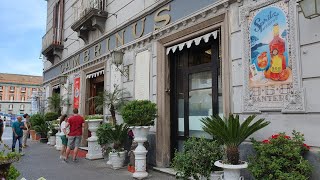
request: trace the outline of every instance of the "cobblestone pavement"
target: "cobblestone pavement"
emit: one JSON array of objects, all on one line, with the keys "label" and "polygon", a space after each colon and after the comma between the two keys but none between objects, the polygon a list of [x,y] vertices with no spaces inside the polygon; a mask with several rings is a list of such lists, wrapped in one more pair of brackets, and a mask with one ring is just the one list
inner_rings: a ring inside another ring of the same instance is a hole
[{"label": "cobblestone pavement", "polygon": [[[36,180],[41,177],[43,177],[48,180],[116,180],[127,180],[134,179],[130,176],[133,175],[124,168],[119,170],[114,170],[107,166],[105,160],[98,160],[92,161],[85,159],[79,159],[79,162],[75,163],[71,162],[65,163],[59,159],[59,151],[55,150],[55,148],[51,146],[37,142],[32,142],[28,140],[30,147],[23,150],[25,154],[18,163],[15,163],[15,167],[21,172],[21,178],[23,177],[29,180]],[[149,171],[149,175],[148,179],[155,180],[170,180],[175,179],[174,177],[169,175],[153,171]],[[12,133],[11,128],[6,127],[3,138],[6,144],[11,145],[11,139]]]}]

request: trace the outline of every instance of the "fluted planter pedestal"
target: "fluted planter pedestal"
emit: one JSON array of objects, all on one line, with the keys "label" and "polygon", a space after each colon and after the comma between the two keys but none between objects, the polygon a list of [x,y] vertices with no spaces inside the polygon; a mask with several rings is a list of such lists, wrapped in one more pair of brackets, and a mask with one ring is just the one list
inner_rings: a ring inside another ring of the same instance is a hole
[{"label": "fluted planter pedestal", "polygon": [[64,134],[60,131],[60,127],[58,126],[56,126],[55,129],[58,130],[58,131],[55,136],[56,136],[56,145],[55,146],[56,150],[60,150],[58,151],[62,150],[62,144],[61,135],[62,135]]},{"label": "fluted planter pedestal", "polygon": [[148,151],[146,149],[143,145],[147,140],[147,136],[149,132],[150,128],[150,126],[135,126],[129,128],[132,129],[134,136],[134,141],[138,143],[138,145],[134,151],[133,151],[135,155],[135,172],[133,173],[133,177],[139,179],[143,179],[147,177],[148,176],[148,172],[146,172],[146,155]]},{"label": "fluted planter pedestal", "polygon": [[91,120],[87,120],[88,124],[88,129],[89,129],[91,133],[91,137],[87,139],[88,143],[88,152],[86,155],[86,159],[94,160],[97,159],[101,159],[103,158],[101,146],[97,143],[98,137],[96,136],[96,132],[100,124],[103,120],[104,119],[89,119]]},{"label": "fluted planter pedestal", "polygon": [[50,136],[49,139],[49,143],[51,146],[55,146],[56,142],[56,136]]},{"label": "fluted planter pedestal", "polygon": [[244,162],[243,160],[242,164],[237,165],[225,164],[221,162],[223,161],[217,161],[213,164],[218,167],[223,168],[223,179],[221,180],[244,180],[244,179],[240,174],[240,170],[243,169],[247,168],[248,166],[247,162]]}]

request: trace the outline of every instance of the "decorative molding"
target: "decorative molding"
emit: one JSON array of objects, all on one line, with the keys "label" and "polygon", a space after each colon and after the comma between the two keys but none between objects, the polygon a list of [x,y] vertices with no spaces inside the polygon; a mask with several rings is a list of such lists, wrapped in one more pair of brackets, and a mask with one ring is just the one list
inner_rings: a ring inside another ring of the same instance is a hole
[{"label": "decorative molding", "polygon": [[291,91],[287,98],[282,102],[254,102],[249,86],[249,65],[248,61],[251,57],[250,44],[250,29],[248,19],[250,12],[258,10],[265,7],[281,1],[282,0],[263,0],[256,2],[252,2],[240,8],[241,29],[243,36],[243,58],[244,78],[243,103],[242,109],[244,113],[259,113],[262,111],[280,111],[283,113],[303,113],[306,111],[305,106],[305,97],[304,90],[301,83],[300,61],[300,57],[298,55],[298,46],[299,44],[297,38],[297,6],[295,0],[291,0],[288,2],[288,14],[287,18],[288,24],[288,48],[287,46],[289,57],[291,64],[289,64],[292,70],[292,84],[290,87]]},{"label": "decorative molding", "polygon": [[[135,49],[137,46],[139,49],[139,43],[145,41],[149,43],[153,40],[156,40],[164,36],[175,33],[190,26],[192,26],[209,19],[220,15],[226,13],[224,8],[228,3],[228,7],[231,1],[227,0],[223,0],[215,3],[211,5],[201,9],[192,14],[181,19],[174,23],[147,34],[142,37],[135,40],[131,42],[117,48],[119,50],[128,50]],[[107,58],[110,56],[110,52],[108,52],[101,57],[99,57],[68,71],[64,73],[64,75],[71,74],[91,65],[95,62],[100,62],[102,58]],[[97,44],[97,42],[103,41],[101,40],[107,36],[105,35],[100,38],[94,42],[89,45]],[[57,64],[43,71],[46,72],[55,67],[61,64],[64,60]],[[79,51],[83,51],[91,47],[88,45],[74,53],[75,54],[79,52]],[[56,77],[43,82],[46,84],[57,78]],[[219,9],[223,9],[223,12],[218,12]],[[70,55],[67,59],[68,59],[74,55]],[[166,1],[170,2],[171,0]]]}]

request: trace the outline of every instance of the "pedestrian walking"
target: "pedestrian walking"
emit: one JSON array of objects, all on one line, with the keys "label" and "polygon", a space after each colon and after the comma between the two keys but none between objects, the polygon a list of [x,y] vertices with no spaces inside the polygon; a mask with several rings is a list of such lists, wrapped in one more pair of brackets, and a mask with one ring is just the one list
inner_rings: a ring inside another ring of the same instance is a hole
[{"label": "pedestrian walking", "polygon": [[68,157],[70,153],[70,151],[74,146],[73,161],[76,162],[77,160],[77,155],[81,140],[82,133],[84,125],[84,118],[78,114],[78,110],[76,107],[73,111],[74,115],[69,118],[68,117],[68,121],[66,125],[66,128],[70,127],[70,131],[68,134],[68,141],[65,160],[66,162],[68,161]]},{"label": "pedestrian walking", "polygon": [[67,119],[67,115],[65,114],[60,117],[60,125],[61,133],[64,135],[61,135],[62,144],[62,148],[60,156],[60,159],[64,159],[66,156],[66,151],[68,139],[67,138],[68,131],[66,127]]},{"label": "pedestrian walking", "polygon": [[5,126],[4,122],[0,116],[0,143],[3,143],[2,138],[2,137],[4,130],[4,126]]},{"label": "pedestrian walking", "polygon": [[22,121],[22,117],[20,116],[18,116],[17,119],[18,120],[14,122],[12,126],[13,136],[12,148],[12,152],[15,152],[15,146],[18,139],[19,142],[19,153],[22,153],[22,138],[23,134],[24,124]]},{"label": "pedestrian walking", "polygon": [[28,114],[24,114],[23,116],[25,120],[24,122],[23,135],[23,142],[22,147],[24,148],[28,147],[27,143],[27,139],[29,135],[30,131],[31,124],[30,121],[30,116]]}]

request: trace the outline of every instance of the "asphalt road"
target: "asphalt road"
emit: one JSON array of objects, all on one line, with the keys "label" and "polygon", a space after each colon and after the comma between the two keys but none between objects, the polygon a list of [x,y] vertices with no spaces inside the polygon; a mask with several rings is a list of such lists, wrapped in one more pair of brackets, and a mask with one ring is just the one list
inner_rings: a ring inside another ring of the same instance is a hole
[{"label": "asphalt road", "polygon": [[[29,147],[23,150],[25,154],[19,162],[15,163],[15,167],[19,170],[21,174],[21,178],[23,177],[29,180],[36,180],[41,177],[43,177],[48,180],[115,180],[128,180],[133,179],[131,173],[124,168],[119,170],[114,170],[106,165],[106,160],[96,160],[92,161],[85,159],[79,159],[79,162],[75,163],[71,162],[67,163],[64,162],[59,159],[59,151],[55,150],[55,148],[51,146],[37,142],[32,142],[28,140]],[[150,170],[148,179],[157,180],[169,180],[176,179],[172,176]],[[3,141],[11,147],[12,135],[12,131],[10,127],[6,127],[3,137]]]}]

